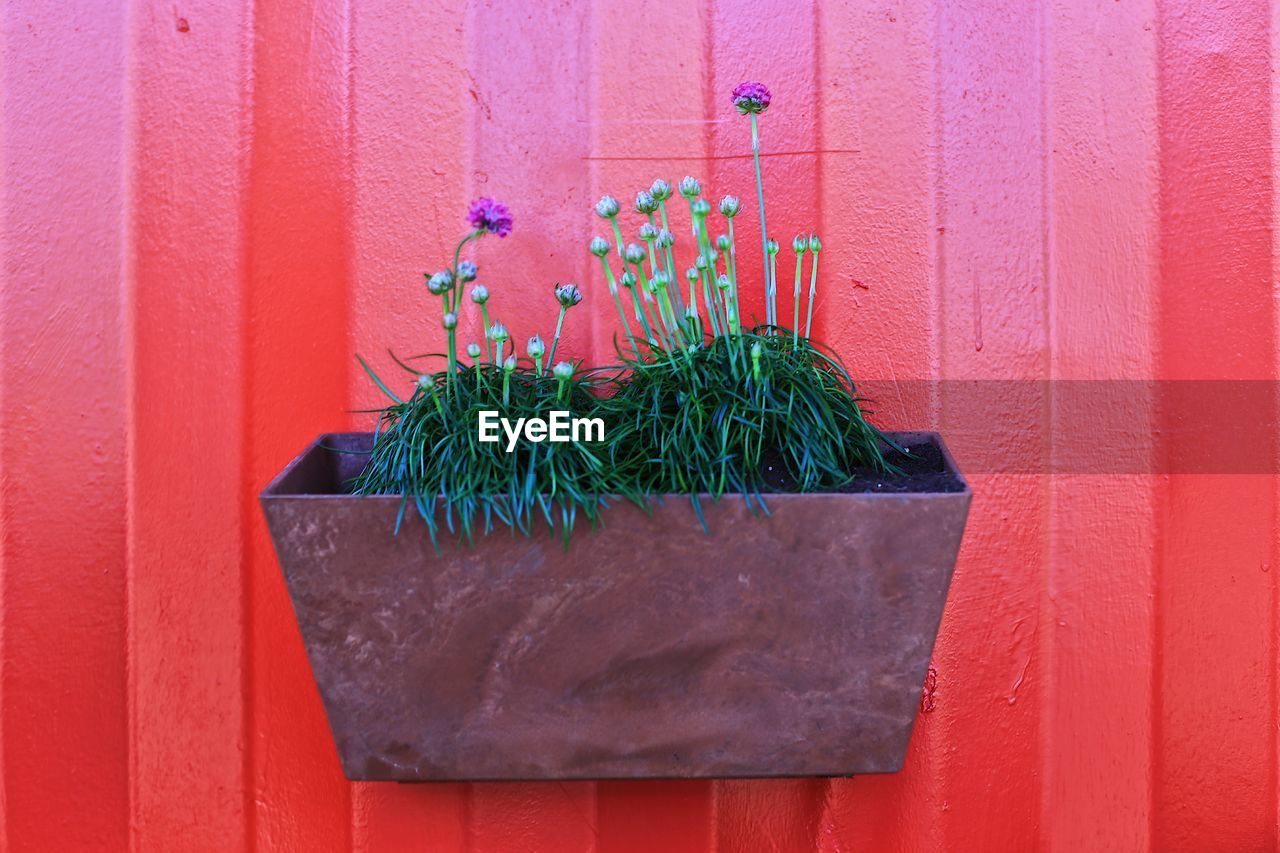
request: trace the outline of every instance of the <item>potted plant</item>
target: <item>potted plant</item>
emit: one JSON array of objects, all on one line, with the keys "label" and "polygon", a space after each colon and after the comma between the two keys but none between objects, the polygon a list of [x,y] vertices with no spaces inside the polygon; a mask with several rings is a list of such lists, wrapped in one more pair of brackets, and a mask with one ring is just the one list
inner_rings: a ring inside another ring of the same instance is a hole
[{"label": "potted plant", "polygon": [[[560,310],[554,334],[527,340],[521,357],[464,252],[471,240],[509,234],[513,221],[504,204],[479,198],[449,267],[425,277],[449,341],[436,370],[401,361],[414,382],[408,394],[368,371],[389,400],[373,433],[322,435],[275,478],[260,496],[345,772],[351,779],[426,780],[843,775],[901,768],[972,495],[938,435],[880,432],[867,422],[853,383],[837,357],[810,337],[821,242],[811,234],[790,241],[796,264],[790,290],[778,288],[779,244],[767,235],[757,119],[771,103],[765,86],[748,82],[734,90],[733,103],[750,121],[760,215],[763,282],[739,280],[734,196],[711,206],[697,180],[656,181],[634,199],[639,226],[628,242],[620,203],[606,195],[595,208],[609,232],[592,240],[618,320],[618,365],[595,368],[558,358],[563,322],[583,297],[575,284],[554,288]],[[688,213],[692,263],[681,270],[674,224],[681,198]],[[481,315],[486,339],[459,346],[458,314],[468,309]],[[742,316],[740,287],[762,287],[766,317],[757,324]]]}]

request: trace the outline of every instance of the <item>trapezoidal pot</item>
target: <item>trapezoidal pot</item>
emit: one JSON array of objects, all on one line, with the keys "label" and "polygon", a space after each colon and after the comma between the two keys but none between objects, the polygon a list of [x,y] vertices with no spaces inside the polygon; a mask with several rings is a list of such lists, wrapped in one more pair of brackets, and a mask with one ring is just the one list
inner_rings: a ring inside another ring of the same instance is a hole
[{"label": "trapezoidal pot", "polygon": [[696,777],[838,776],[901,769],[972,496],[936,434],[897,433],[897,441],[934,441],[960,483],[957,492],[781,494],[768,497],[769,517],[753,514],[738,497],[703,503],[710,533],[702,532],[686,496],[668,496],[648,514],[626,502],[610,506],[600,529],[576,528],[568,551],[544,527],[529,538],[501,527],[468,547],[442,540],[443,554],[434,551],[422,521],[408,513],[400,533],[392,534],[399,497],[343,495],[341,484],[360,470],[364,457],[346,451],[368,450],[372,435],[324,434],[283,470],[260,497],[345,773],[350,779],[412,781]]}]

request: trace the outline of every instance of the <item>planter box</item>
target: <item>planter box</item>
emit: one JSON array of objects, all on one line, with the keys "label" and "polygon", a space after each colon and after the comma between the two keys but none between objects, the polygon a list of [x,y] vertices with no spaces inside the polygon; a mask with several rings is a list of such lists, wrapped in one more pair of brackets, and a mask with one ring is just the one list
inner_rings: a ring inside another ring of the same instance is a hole
[{"label": "planter box", "polygon": [[[841,776],[901,769],[968,510],[972,492],[784,494],[767,497],[770,517],[754,516],[740,498],[704,503],[710,534],[701,531],[686,496],[669,496],[649,514],[620,502],[606,511],[601,529],[576,528],[568,551],[542,527],[531,539],[501,528],[468,547],[442,541],[443,555],[433,550],[422,522],[409,510],[399,535],[392,533],[399,497],[344,495],[340,484],[360,470],[365,457],[328,451],[369,449],[371,434],[322,435],[265,489],[261,501],[346,775],[351,779],[408,781],[679,777]],[[932,434],[898,433],[898,441],[941,441]]]}]

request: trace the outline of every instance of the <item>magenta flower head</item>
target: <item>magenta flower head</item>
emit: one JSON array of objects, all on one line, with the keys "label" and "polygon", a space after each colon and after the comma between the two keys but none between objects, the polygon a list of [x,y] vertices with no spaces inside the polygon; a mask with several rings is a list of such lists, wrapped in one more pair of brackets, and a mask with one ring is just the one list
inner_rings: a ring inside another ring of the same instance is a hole
[{"label": "magenta flower head", "polygon": [[477,230],[497,234],[500,238],[508,235],[512,229],[512,217],[506,205],[487,197],[481,197],[472,202],[468,215],[468,222]]},{"label": "magenta flower head", "polygon": [[764,84],[757,82],[743,82],[734,88],[732,95],[733,104],[741,114],[761,113],[767,109],[771,101],[771,94],[769,90]]}]

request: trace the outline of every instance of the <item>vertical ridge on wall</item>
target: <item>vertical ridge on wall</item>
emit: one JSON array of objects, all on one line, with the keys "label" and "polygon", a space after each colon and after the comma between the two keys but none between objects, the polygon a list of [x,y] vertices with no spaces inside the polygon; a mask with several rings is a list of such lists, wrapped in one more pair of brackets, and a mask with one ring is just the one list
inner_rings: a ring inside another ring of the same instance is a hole
[{"label": "vertical ridge on wall", "polygon": [[[482,108],[468,70],[467,31],[470,27],[465,0],[428,4],[406,4],[392,0],[351,3],[351,181],[349,238],[352,264],[347,282],[352,339],[344,355],[352,409],[368,409],[386,402],[352,357],[358,352],[397,389],[409,387],[412,380],[389,358],[388,349],[403,357],[443,350],[438,303],[425,289],[423,275],[446,266],[464,229],[470,181],[468,175],[472,112]],[[459,852],[468,848],[468,784],[401,785],[381,783],[356,783],[351,786],[353,847],[371,853],[423,849]],[[480,325],[474,304],[463,298],[460,331],[478,336]],[[348,419],[352,429],[372,430],[373,415],[357,414]],[[489,282],[495,263],[481,262],[479,281]],[[526,224],[517,209],[516,229]]]},{"label": "vertical ridge on wall", "polygon": [[[941,136],[938,263],[942,277],[942,379],[1017,380],[999,400],[1001,411],[943,385],[941,427],[999,421],[1000,429],[984,435],[984,451],[1033,472],[1043,452],[1046,404],[1037,381],[1045,377],[1043,221],[1041,11],[1035,4],[966,2],[936,3]],[[1040,702],[1043,686],[1039,648],[1044,562],[1046,477],[1002,475],[969,470],[974,498],[935,654],[940,690],[951,684],[951,701],[940,704],[931,723],[940,727],[935,769],[948,796],[941,817],[946,847],[958,849],[1026,849],[1039,842]],[[975,766],[983,769],[984,785],[971,785]]]},{"label": "vertical ridge on wall", "polygon": [[310,0],[296,5],[262,1],[254,5],[252,149],[248,187],[244,339],[247,462],[244,498],[251,507],[247,572],[251,580],[250,621],[252,703],[250,725],[254,795],[254,842],[263,849],[337,850],[350,848],[350,787],[341,776],[333,742],[281,574],[255,500],[259,489],[318,433],[342,427],[350,404],[347,386],[331,378],[346,376],[349,352],[347,293],[349,201],[344,182],[349,173],[348,10],[347,0]]},{"label": "vertical ridge on wall", "polygon": [[[507,349],[523,359],[527,339],[537,332],[551,349],[559,307],[552,292],[556,283],[584,283],[591,257],[586,250],[593,199],[582,157],[590,150],[589,82],[596,68],[590,3],[557,15],[520,0],[476,0],[469,9],[467,33],[471,92],[478,108],[471,111],[471,156],[469,179],[473,196],[494,196],[514,206],[515,226],[507,239],[483,238],[474,253],[482,267],[489,267],[491,318],[506,325],[512,336]],[[596,794],[593,782],[471,785],[468,836],[474,851],[545,850],[592,850],[596,837]],[[591,324],[588,314],[604,307],[596,293],[566,314],[555,361],[574,361],[592,354]],[[492,626],[496,638],[528,630],[519,622]],[[512,76],[535,75],[539,85],[511,85]]]},{"label": "vertical ridge on wall", "polygon": [[[934,8],[927,0],[914,0],[891,9],[828,2],[821,5],[821,148],[829,153],[820,154],[822,217],[821,285],[827,291],[818,313],[820,336],[842,356],[856,382],[867,380],[892,393],[871,401],[876,423],[887,428],[929,429],[936,424],[936,390],[927,379],[937,376],[939,356],[939,297],[935,286],[933,217],[935,105]],[[828,811],[819,850],[941,849],[943,824],[935,819],[946,799],[936,768],[936,751],[942,749],[934,712],[917,719],[902,774],[866,775],[829,782]],[[945,669],[939,675],[938,705],[959,701],[963,691]]]},{"label": "vertical ridge on wall", "polygon": [[[702,191],[714,210],[708,221],[712,239],[727,230],[717,204],[725,194],[739,196],[742,210],[734,219],[743,318],[764,320],[764,296],[759,217],[753,159],[743,156],[751,152],[750,119],[737,113],[730,100],[734,86],[745,81],[762,81],[772,90],[772,105],[758,119],[769,236],[781,246],[777,259],[777,293],[780,324],[791,328],[795,263],[791,237],[819,228],[822,198],[816,181],[820,102],[825,95],[817,89],[816,6],[803,7],[786,0],[757,0],[748,16],[733,2],[711,2],[708,25],[714,36],[710,48],[710,66],[703,79],[707,95],[706,116],[711,119],[710,156]],[[825,783],[808,780],[721,780],[714,783],[717,845],[729,851],[767,844],[784,850],[811,847],[821,815]],[[808,294],[807,271],[802,286]]]},{"label": "vertical ridge on wall", "polygon": [[3,286],[0,290],[0,613],[0,754],[3,758],[3,848],[28,850],[122,848],[128,844],[128,736],[124,610],[126,606],[126,354],[123,280],[127,263],[124,170],[129,139],[124,99],[127,34],[124,14],[89,14],[61,3],[5,4],[0,14],[4,82],[1,145],[0,245],[3,249]]},{"label": "vertical ridge on wall", "polygon": [[129,631],[133,848],[170,850],[174,838],[194,834],[221,848],[245,843],[246,803],[243,660],[244,518],[253,510],[242,495],[245,367],[242,362],[246,148],[251,12],[247,4],[187,3],[182,10],[140,0],[130,8],[132,135],[130,180],[131,300]]},{"label": "vertical ridge on wall", "polygon": [[[1276,514],[1274,480],[1263,468],[1253,473],[1193,476],[1170,471],[1160,490],[1155,759],[1156,785],[1153,806],[1153,845],[1162,849],[1259,849],[1276,843],[1275,573],[1268,564],[1275,547]],[[1211,5],[1181,0],[1160,0],[1158,19],[1161,270],[1158,362],[1163,380],[1227,380],[1274,379],[1277,338],[1274,280],[1274,175],[1271,103],[1270,4],[1262,0],[1231,0]],[[1196,424],[1170,388],[1158,402],[1164,465],[1200,458],[1220,440],[1218,424]],[[1273,436],[1251,456],[1273,462],[1277,442]],[[1259,404],[1269,415],[1277,409],[1273,382]]]},{"label": "vertical ridge on wall", "polygon": [[1048,3],[1050,37],[1046,81],[1052,128],[1043,153],[1049,166],[1049,328],[1051,359],[1051,483],[1047,596],[1043,795],[1040,819],[1044,847],[1066,851],[1112,848],[1143,850],[1151,848],[1148,818],[1151,787],[1153,579],[1152,447],[1140,449],[1135,458],[1081,459],[1081,431],[1098,430],[1097,445],[1111,441],[1105,429],[1120,424],[1136,436],[1149,435],[1154,426],[1150,391],[1154,374],[1152,327],[1158,270],[1158,166],[1156,140],[1144,130],[1156,124],[1154,2],[1127,4],[1095,0],[1087,3]]},{"label": "vertical ridge on wall", "polygon": [[[636,233],[642,219],[634,210],[635,193],[660,177],[676,185],[686,173],[708,180],[709,129],[714,125],[705,107],[710,12],[700,0],[675,0],[664,5],[664,15],[627,0],[597,0],[592,4],[594,109],[589,153],[593,184],[588,206],[606,192],[615,196],[623,208],[619,220],[626,240],[639,243]],[[698,853],[715,849],[715,807],[713,783],[705,780],[667,781],[601,781],[596,784],[596,826],[601,853],[644,852]],[[594,353],[601,364],[614,360],[614,334],[623,335],[602,273],[596,263],[584,303],[597,322]],[[684,294],[688,289],[682,274],[695,258],[687,202],[677,191],[668,203],[671,229],[676,239],[675,262]],[[594,216],[588,207],[589,232],[557,236],[585,254],[585,240],[596,233],[615,242],[607,222]],[[616,46],[628,44],[625,61]],[[616,276],[620,272],[616,258],[611,261]]]}]

